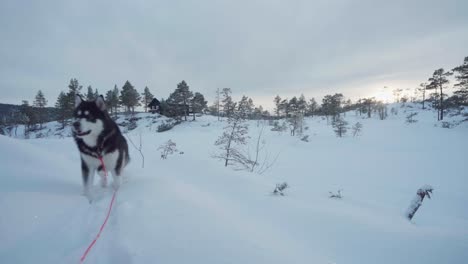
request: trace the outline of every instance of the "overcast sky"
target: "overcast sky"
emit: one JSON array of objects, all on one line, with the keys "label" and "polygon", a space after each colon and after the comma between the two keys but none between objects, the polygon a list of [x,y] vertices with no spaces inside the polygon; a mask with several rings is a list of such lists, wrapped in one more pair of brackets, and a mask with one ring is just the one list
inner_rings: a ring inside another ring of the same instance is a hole
[{"label": "overcast sky", "polygon": [[186,80],[192,90],[202,92],[211,102],[217,88],[230,87],[236,97],[245,94],[253,98],[255,102],[269,105],[276,94],[285,97],[303,94],[321,100],[322,95],[339,92],[350,98],[373,95],[386,86],[392,88],[412,88],[429,77],[436,68],[450,69],[461,64],[468,53],[468,0],[451,0],[443,1],[423,0],[311,1],[240,0],[226,1],[207,0],[197,1],[9,1],[1,0],[0,8],[0,103],[19,103],[23,99],[31,100],[40,88],[49,100],[49,105],[53,105],[60,90],[66,91],[70,78],[77,78],[83,86],[91,85],[103,93],[117,84],[120,88],[127,79],[141,92],[146,85],[157,98],[167,97],[181,80]]}]

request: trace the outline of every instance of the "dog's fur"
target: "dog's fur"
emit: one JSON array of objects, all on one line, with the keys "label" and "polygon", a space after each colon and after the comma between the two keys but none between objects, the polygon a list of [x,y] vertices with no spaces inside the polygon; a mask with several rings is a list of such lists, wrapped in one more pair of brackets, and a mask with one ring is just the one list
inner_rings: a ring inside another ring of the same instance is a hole
[{"label": "dog's fur", "polygon": [[111,118],[107,112],[103,96],[100,96],[94,101],[84,101],[80,96],[76,96],[75,100],[74,121],[72,130],[74,138],[80,152],[81,158],[81,167],[84,190],[84,194],[91,202],[92,198],[91,187],[93,183],[96,170],[101,177],[101,187],[107,187],[107,180],[105,176],[104,169],[99,159],[101,157],[108,172],[112,173],[113,179],[113,186],[116,190],[120,186],[122,170],[128,163],[130,159],[128,149],[128,145],[118,126]]}]

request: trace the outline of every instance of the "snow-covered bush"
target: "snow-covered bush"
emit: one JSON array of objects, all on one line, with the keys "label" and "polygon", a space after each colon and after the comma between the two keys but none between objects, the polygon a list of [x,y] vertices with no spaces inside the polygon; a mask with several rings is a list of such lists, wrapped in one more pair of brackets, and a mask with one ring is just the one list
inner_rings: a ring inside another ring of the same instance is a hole
[{"label": "snow-covered bush", "polygon": [[302,137],[301,140],[301,141],[308,142],[309,142],[308,137],[309,139],[309,135],[306,135]]},{"label": "snow-covered bush", "polygon": [[433,187],[429,185],[425,185],[418,189],[417,192],[406,212],[406,215],[409,220],[413,220],[412,219],[417,211],[421,205],[426,195],[430,200],[433,189]]},{"label": "snow-covered bush", "polygon": [[348,122],[346,122],[343,118],[339,117],[337,117],[332,123],[332,127],[333,127],[335,132],[338,137],[342,137],[346,134],[348,127]]},{"label": "snow-covered bush", "polygon": [[279,121],[274,121],[272,126],[271,131],[283,132],[287,130],[287,126],[286,122],[282,122],[281,125]]},{"label": "snow-covered bush", "polygon": [[178,122],[170,121],[163,121],[159,126],[158,124],[157,131],[158,132],[164,132],[172,129],[177,123]]},{"label": "snow-covered bush", "polygon": [[178,151],[176,147],[176,143],[171,141],[172,140],[168,140],[168,141],[158,147],[158,151],[159,149],[161,152],[161,159],[167,159],[168,155],[171,155]]},{"label": "snow-covered bush", "polygon": [[411,124],[417,122],[417,120],[413,118],[419,113],[414,112],[409,114],[406,117],[406,123]]},{"label": "snow-covered bush", "polygon": [[455,124],[450,122],[444,121],[442,123],[442,128],[449,128],[449,129],[454,127],[455,125]]}]

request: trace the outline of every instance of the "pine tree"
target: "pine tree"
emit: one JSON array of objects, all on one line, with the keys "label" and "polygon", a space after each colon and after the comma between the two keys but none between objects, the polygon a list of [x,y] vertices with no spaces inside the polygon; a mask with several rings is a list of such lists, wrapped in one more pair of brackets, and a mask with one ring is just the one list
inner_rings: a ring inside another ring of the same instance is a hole
[{"label": "pine tree", "polygon": [[336,134],[338,137],[342,137],[346,134],[348,127],[348,122],[347,122],[341,117],[337,117],[332,123],[332,125]]},{"label": "pine tree", "polygon": [[445,85],[449,83],[448,76],[452,75],[452,73],[450,72],[445,72],[443,68],[441,68],[434,71],[433,76],[429,79],[429,83],[426,88],[427,89],[434,89],[435,91],[440,90],[439,101],[440,99],[438,110],[439,108],[438,115],[438,120],[443,120],[443,116],[444,104],[443,100],[444,96],[443,89]]},{"label": "pine tree", "polygon": [[120,106],[119,91],[119,89],[116,84],[112,92],[112,103],[114,107],[114,113],[117,114]]},{"label": "pine tree", "polygon": [[80,94],[82,87],[79,83],[77,79],[73,78],[72,78],[68,86],[69,90],[67,94],[66,103],[66,108],[64,114],[65,114],[67,119],[72,117],[74,109],[75,109],[75,96]]},{"label": "pine tree", "polygon": [[236,105],[233,101],[231,95],[232,92],[230,88],[223,88],[221,92],[222,99],[221,104],[222,102],[223,112],[224,116],[229,117],[227,118],[231,117],[232,113],[234,112],[235,106]]},{"label": "pine tree", "polygon": [[248,119],[252,119],[253,114],[255,106],[253,102],[253,99],[252,98],[248,98],[247,103],[247,117]]},{"label": "pine tree", "polygon": [[246,116],[247,104],[248,104],[247,99],[244,95],[243,99],[239,102],[238,106],[231,114],[228,118],[228,124],[224,129],[223,134],[219,137],[215,143],[215,145],[219,147],[221,151],[219,154],[215,155],[215,157],[225,161],[224,162],[225,166],[231,165],[239,165],[244,167],[248,167],[249,161],[243,154],[239,148],[243,145],[247,144],[248,134],[248,125],[245,121],[244,117]]},{"label": "pine tree", "polygon": [[220,92],[219,88],[217,88],[215,100],[214,107],[216,109],[216,113],[218,121],[220,120]]},{"label": "pine tree", "polygon": [[111,90],[107,91],[105,98],[106,104],[109,109],[110,109],[112,115],[112,112],[116,118],[116,116],[118,111],[119,103],[119,90],[117,87],[117,85],[115,85],[113,90]]},{"label": "pine tree", "polygon": [[100,95],[97,89],[98,88],[95,88],[94,95],[94,99],[97,99]]},{"label": "pine tree", "polygon": [[422,95],[422,109],[425,109],[425,104],[426,98],[425,98],[427,86],[427,83],[421,83],[417,89]]},{"label": "pine tree", "polygon": [[147,111],[148,105],[154,97],[152,93],[150,91],[148,87],[146,87],[145,86],[144,91],[141,95],[141,103],[143,104],[145,111],[146,113]]},{"label": "pine tree", "polygon": [[45,123],[46,117],[45,107],[47,104],[47,100],[46,100],[44,95],[41,90],[39,90],[35,97],[35,101],[33,103],[34,107],[38,108],[37,114],[37,118],[40,125],[41,130],[43,126],[44,121]]},{"label": "pine tree", "polygon": [[[105,99],[106,105],[110,110],[110,114],[113,114],[115,109],[114,94],[113,90],[109,90],[106,92]],[[118,101],[118,96],[117,98],[117,103]]]},{"label": "pine tree", "polygon": [[240,118],[245,119],[246,119],[249,117],[249,113],[253,111],[252,107],[253,103],[247,96],[243,95],[241,99],[237,105],[237,111],[240,116]]},{"label": "pine tree", "polygon": [[307,108],[307,102],[304,95],[302,93],[297,102],[297,104],[298,110],[300,114],[305,115]]},{"label": "pine tree", "polygon": [[198,113],[202,112],[207,106],[207,102],[202,94],[198,92],[196,92],[193,97],[191,101],[191,105],[193,114],[193,120],[195,120],[195,114]]},{"label": "pine tree", "polygon": [[59,123],[61,123],[62,127],[62,129],[64,129],[67,123],[68,113],[67,115],[68,109],[68,97],[62,90],[59,95],[55,104],[55,106],[57,113],[56,113]]},{"label": "pine tree", "polygon": [[309,101],[308,105],[307,114],[309,116],[313,116],[317,111],[318,105],[315,99],[313,98],[312,97]]},{"label": "pine tree", "polygon": [[179,108],[183,108],[181,112],[183,113],[185,121],[187,120],[188,113],[189,109],[189,105],[192,97],[193,97],[193,93],[189,90],[189,87],[185,81],[183,79],[183,81],[179,83],[173,93],[172,92],[167,100],[168,104],[172,104],[176,107]]},{"label": "pine tree", "polygon": [[95,94],[91,86],[90,85],[87,87],[86,100],[88,101],[92,101],[96,99],[98,97],[95,97]]},{"label": "pine tree", "polygon": [[376,103],[375,98],[373,97],[369,98],[365,98],[361,100],[362,104],[361,104],[363,108],[363,112],[368,114],[368,118],[371,118],[372,113],[372,109]]},{"label": "pine tree", "polygon": [[454,85],[454,86],[459,88],[458,90],[453,93],[457,96],[461,98],[460,99],[461,104],[467,106],[468,104],[468,57],[464,57],[464,62],[463,64],[459,66],[454,68],[453,71],[457,73],[454,78],[459,82]]},{"label": "pine tree", "polygon": [[289,105],[289,99],[285,98],[287,99],[283,99],[280,104],[280,112],[283,112],[286,117],[289,117],[290,108]]},{"label": "pine tree", "polygon": [[20,108],[20,112],[22,115],[22,122],[25,126],[25,135],[26,137],[30,130],[34,129],[35,126],[38,121],[38,117],[37,112],[32,106],[30,106],[28,101],[27,100],[23,100],[21,105]]},{"label": "pine tree", "polygon": [[122,88],[121,93],[119,98],[122,105],[126,107],[127,112],[132,112],[133,115],[134,111],[135,106],[139,106],[140,104],[140,95],[138,92],[131,83],[127,80],[123,87]]},{"label": "pine tree", "polygon": [[278,118],[280,117],[281,111],[281,97],[278,95],[274,98],[275,108],[274,110],[277,117]]},{"label": "pine tree", "polygon": [[330,115],[334,121],[339,114],[340,114],[341,110],[341,105],[343,100],[343,96],[341,93],[337,93],[333,95],[326,95],[322,100],[322,107],[321,107],[323,112],[327,117],[327,122]]},{"label": "pine tree", "polygon": [[393,90],[393,95],[395,96],[396,102],[396,103],[400,103],[400,97],[403,91],[403,89],[398,88]]}]

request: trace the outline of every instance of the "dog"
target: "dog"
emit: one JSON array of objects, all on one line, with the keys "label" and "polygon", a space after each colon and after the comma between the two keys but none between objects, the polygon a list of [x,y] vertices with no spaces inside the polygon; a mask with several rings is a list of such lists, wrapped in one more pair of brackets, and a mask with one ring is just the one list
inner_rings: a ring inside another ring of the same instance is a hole
[{"label": "dog", "polygon": [[103,188],[107,186],[107,179],[105,171],[110,172],[113,178],[113,186],[116,191],[119,188],[123,169],[128,164],[130,160],[127,142],[116,123],[112,120],[107,111],[104,99],[102,95],[97,98],[93,101],[84,101],[81,96],[77,95],[75,97],[74,121],[72,125],[72,134],[80,153],[81,161],[81,168],[84,192],[83,192],[91,204],[93,196],[91,190],[94,180],[94,175],[96,171],[100,176],[100,183]]}]

